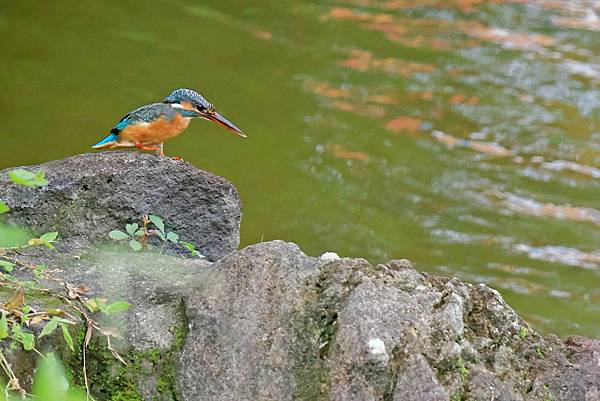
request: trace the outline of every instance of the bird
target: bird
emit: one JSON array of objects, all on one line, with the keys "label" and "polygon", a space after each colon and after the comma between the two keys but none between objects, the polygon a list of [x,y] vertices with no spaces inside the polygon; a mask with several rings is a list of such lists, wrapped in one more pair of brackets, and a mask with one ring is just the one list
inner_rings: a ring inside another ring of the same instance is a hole
[{"label": "bird", "polygon": [[91,147],[95,149],[110,149],[128,147],[136,147],[141,150],[154,151],[160,156],[164,156],[164,142],[178,135],[187,128],[192,118],[200,118],[214,122],[241,137],[246,138],[245,133],[216,111],[215,107],[197,92],[191,89],[181,88],[172,91],[163,101],[142,106],[128,113],[118,121],[106,138]]}]

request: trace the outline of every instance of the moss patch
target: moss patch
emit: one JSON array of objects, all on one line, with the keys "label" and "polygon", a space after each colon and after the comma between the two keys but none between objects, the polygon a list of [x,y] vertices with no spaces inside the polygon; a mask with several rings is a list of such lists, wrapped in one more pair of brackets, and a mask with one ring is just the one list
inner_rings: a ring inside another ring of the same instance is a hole
[{"label": "moss patch", "polygon": [[[102,337],[94,337],[86,350],[87,370],[87,376],[91,394],[98,401],[141,401],[145,399],[151,399],[157,401],[175,401],[179,399],[176,389],[176,367],[178,356],[187,336],[187,322],[182,303],[178,310],[178,324],[171,328],[174,338],[171,348],[166,350],[154,349],[142,352],[130,350],[120,355],[127,362],[127,366],[116,360],[107,348],[106,340]],[[69,374],[76,385],[84,387],[82,345],[85,334],[84,330],[79,330],[74,336],[76,343],[76,351],[66,358]]]}]

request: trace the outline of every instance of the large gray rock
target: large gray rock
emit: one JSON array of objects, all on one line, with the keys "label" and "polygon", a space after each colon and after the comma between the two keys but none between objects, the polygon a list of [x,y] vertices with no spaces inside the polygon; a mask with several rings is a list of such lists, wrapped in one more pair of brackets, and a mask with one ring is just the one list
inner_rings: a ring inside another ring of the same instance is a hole
[{"label": "large gray rock", "polygon": [[12,209],[8,217],[13,222],[29,227],[38,232],[60,231],[62,247],[81,248],[106,237],[112,229],[122,229],[126,223],[139,222],[144,214],[154,214],[163,218],[169,228],[180,235],[182,240],[194,243],[201,252],[211,260],[215,260],[235,250],[239,244],[239,229],[241,217],[241,206],[237,191],[229,182],[208,172],[197,169],[185,162],[138,152],[104,152],[80,155],[25,168],[32,171],[45,170],[49,184],[42,188],[31,188],[10,184],[7,175],[8,169],[0,172],[0,199],[6,202]]},{"label": "large gray rock", "polygon": [[[121,338],[113,344],[125,357],[130,366],[123,366],[96,344],[88,353],[88,375],[93,378],[91,385],[92,394],[100,401],[115,399],[125,390],[134,399],[169,401],[272,400],[400,401],[409,400],[595,401],[600,393],[600,341],[574,336],[564,342],[553,336],[541,338],[491,288],[415,272],[405,261],[373,266],[361,259],[342,259],[330,262],[307,256],[294,244],[276,241],[249,246],[213,263],[201,260],[151,254],[116,253],[112,251],[89,251],[75,260],[61,259],[61,280],[92,287],[89,296],[128,300],[133,308],[114,319],[98,318],[103,327],[111,327]],[[31,383],[31,365],[19,364],[20,358],[8,355],[16,364],[22,383]],[[77,372],[81,360],[63,348],[61,354]]]},{"label": "large gray rock", "polygon": [[583,338],[570,339],[566,344],[553,337],[545,339],[537,335],[502,299],[499,293],[485,286],[465,284],[457,280],[419,274],[402,261],[374,267],[362,259],[343,259],[328,263],[306,256],[293,244],[276,241],[251,246],[230,255],[208,267],[202,285],[186,290],[185,307],[190,330],[179,360],[178,388],[182,400],[383,400],[524,400],[595,400],[600,389],[599,342]]}]

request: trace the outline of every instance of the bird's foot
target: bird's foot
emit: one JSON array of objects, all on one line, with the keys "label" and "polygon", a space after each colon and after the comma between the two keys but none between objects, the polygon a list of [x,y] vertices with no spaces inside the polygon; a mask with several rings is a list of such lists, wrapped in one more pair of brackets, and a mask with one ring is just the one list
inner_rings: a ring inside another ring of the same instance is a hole
[{"label": "bird's foot", "polygon": [[179,161],[183,161],[183,160],[182,158],[178,156],[175,156],[171,158],[174,160]]},{"label": "bird's foot", "polygon": [[164,145],[163,143],[159,143],[156,148],[156,152],[157,156],[159,156],[163,157],[164,155]]},{"label": "bird's foot", "polygon": [[150,151],[160,151],[161,149],[160,147],[156,146],[146,146],[140,143],[134,143],[135,147],[141,150]]}]

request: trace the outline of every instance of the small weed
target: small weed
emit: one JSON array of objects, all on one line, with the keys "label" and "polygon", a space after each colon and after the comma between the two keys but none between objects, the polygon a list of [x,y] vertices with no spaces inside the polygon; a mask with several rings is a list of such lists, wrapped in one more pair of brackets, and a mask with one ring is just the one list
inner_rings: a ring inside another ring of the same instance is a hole
[{"label": "small weed", "polygon": [[527,328],[525,327],[520,327],[519,332],[519,337],[524,340],[528,337],[529,333]]},{"label": "small weed", "polygon": [[458,368],[459,373],[461,381],[463,384],[465,382],[468,376],[469,372],[469,370],[465,365],[464,361],[462,357],[459,357],[457,361],[456,367]]},{"label": "small weed", "polygon": [[535,346],[535,351],[538,356],[542,358],[546,357],[544,352],[541,348],[542,347],[537,346],[536,348]]},{"label": "small weed", "polygon": [[85,301],[84,306],[93,313],[100,311],[108,315],[118,313],[125,311],[130,308],[131,305],[127,302],[122,300],[118,301],[108,304],[106,298],[93,298]]},{"label": "small weed", "polygon": [[179,244],[189,251],[191,255],[191,256],[203,258],[205,257],[199,252],[195,249],[195,245],[191,243],[182,241],[180,241]]},{"label": "small weed", "polygon": [[164,221],[159,216],[153,215],[144,215],[140,226],[136,223],[126,224],[125,231],[118,230],[114,230],[109,233],[109,238],[116,241],[120,241],[127,240],[130,248],[136,252],[145,249],[152,248],[148,241],[149,237],[156,237],[164,244],[170,242],[179,245],[188,251],[193,257],[204,257],[201,253],[197,251],[192,243],[179,241],[179,235],[172,231],[166,231]]},{"label": "small weed", "polygon": [[544,385],[544,389],[546,393],[546,394],[544,397],[543,401],[554,401],[554,397],[551,394],[549,388],[548,384]]},{"label": "small weed", "polygon": [[462,393],[461,392],[457,392],[451,396],[450,401],[462,401],[463,399]]},{"label": "small weed", "polygon": [[31,246],[43,245],[50,249],[54,249],[54,245],[53,244],[56,240],[58,236],[58,232],[49,232],[44,234],[38,238],[33,238],[28,241],[28,245]]}]

